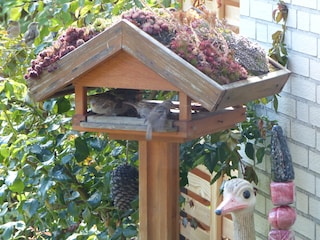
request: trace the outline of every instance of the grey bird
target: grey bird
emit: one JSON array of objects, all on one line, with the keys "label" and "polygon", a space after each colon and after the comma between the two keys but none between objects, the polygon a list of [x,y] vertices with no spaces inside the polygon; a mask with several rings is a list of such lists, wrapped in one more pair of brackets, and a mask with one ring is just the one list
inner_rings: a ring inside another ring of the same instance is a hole
[{"label": "grey bird", "polygon": [[116,96],[112,94],[108,94],[108,92],[104,92],[106,93],[101,93],[93,95],[88,96],[87,99],[93,113],[100,114],[110,116],[115,116],[124,114],[130,107],[129,105],[123,104],[121,100]]},{"label": "grey bird", "polygon": [[159,131],[163,130],[165,126],[165,123],[167,119],[168,115],[173,104],[170,100],[166,100],[166,101],[156,105],[151,111],[146,119],[147,121],[146,139],[151,141],[152,137],[152,133],[154,130]]},{"label": "grey bird", "polygon": [[151,103],[142,101],[134,103],[125,101],[124,104],[127,104],[135,108],[137,112],[140,117],[146,119],[147,121],[147,118],[155,105]]},{"label": "grey bird", "polygon": [[12,39],[17,38],[20,34],[20,23],[17,21],[9,20],[8,25],[7,31],[8,35],[8,37]]},{"label": "grey bird", "polygon": [[34,41],[39,35],[38,24],[37,22],[33,22],[28,25],[28,28],[24,35],[23,39],[27,46],[31,46],[34,42]]}]

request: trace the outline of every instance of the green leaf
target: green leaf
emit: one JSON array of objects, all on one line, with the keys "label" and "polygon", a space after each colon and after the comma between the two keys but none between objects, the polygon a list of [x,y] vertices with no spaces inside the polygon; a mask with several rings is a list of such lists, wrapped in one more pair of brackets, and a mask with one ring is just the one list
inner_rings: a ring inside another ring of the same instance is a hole
[{"label": "green leaf", "polygon": [[253,160],[254,160],[254,147],[252,143],[251,142],[247,142],[245,146],[245,152],[248,157]]},{"label": "green leaf", "polygon": [[283,18],[282,12],[280,10],[276,16],[276,22],[279,23]]},{"label": "green leaf", "polygon": [[0,225],[0,229],[4,230],[3,231],[1,235],[2,239],[6,240],[13,239],[11,238],[13,233],[14,227],[14,222],[9,222],[7,223],[6,223],[2,225]]},{"label": "green leaf", "polygon": [[65,198],[66,201],[72,201],[80,197],[80,195],[78,191],[73,191],[70,197]]},{"label": "green leaf", "polygon": [[221,169],[217,172],[216,173],[214,177],[213,177],[210,183],[211,184],[215,183],[221,176],[222,174],[222,169]]},{"label": "green leaf", "polygon": [[62,164],[66,164],[70,162],[73,158],[74,156],[72,154],[68,154],[66,155],[61,158],[61,162]]},{"label": "green leaf", "polygon": [[127,227],[123,230],[123,233],[124,237],[129,238],[137,236],[138,233],[136,227],[135,227],[131,225]]},{"label": "green leaf", "polygon": [[265,156],[265,149],[264,147],[260,147],[256,152],[256,154],[257,162],[260,163],[263,161],[263,157]]},{"label": "green leaf", "polygon": [[118,227],[110,239],[111,240],[120,240],[123,234],[123,229],[120,227]]},{"label": "green leaf", "polygon": [[274,95],[273,102],[273,106],[275,111],[278,112],[278,99],[277,95]]},{"label": "green leaf", "polygon": [[71,106],[70,101],[64,97],[62,97],[58,99],[56,103],[58,107],[57,113],[60,114],[64,113],[70,110]]},{"label": "green leaf", "polygon": [[1,217],[5,216],[6,212],[7,214],[8,208],[9,203],[8,202],[4,202],[1,207],[0,216]]},{"label": "green leaf", "polygon": [[89,208],[85,208],[85,209],[82,213],[82,215],[83,219],[87,222],[89,222],[91,218],[91,210],[90,212]]},{"label": "green leaf", "polygon": [[48,111],[48,112],[52,110],[54,108],[56,101],[55,99],[52,99],[45,101],[42,106],[44,110]]},{"label": "green leaf", "polygon": [[39,207],[39,201],[37,199],[31,198],[33,199],[29,199],[24,202],[23,206],[23,210],[27,213],[28,217],[32,217],[37,211]]},{"label": "green leaf", "polygon": [[0,200],[4,199],[6,196],[6,192],[8,188],[7,185],[3,184],[0,188]]},{"label": "green leaf", "polygon": [[10,14],[9,12],[10,18],[11,20],[15,20],[16,21],[20,19],[22,10],[23,10],[22,7],[14,7],[10,9]]},{"label": "green leaf", "polygon": [[61,182],[65,182],[71,179],[65,172],[63,166],[56,165],[52,170],[52,178],[56,180]]},{"label": "green leaf", "polygon": [[41,154],[42,150],[42,149],[39,144],[34,144],[36,145],[32,145],[30,148],[30,152],[36,154]]},{"label": "green leaf", "polygon": [[14,183],[17,179],[18,175],[18,171],[10,171],[9,169],[8,174],[5,180],[5,183],[8,187],[14,184]]},{"label": "green leaf", "polygon": [[94,208],[95,207],[99,205],[101,201],[102,195],[102,193],[98,191],[95,192],[95,193],[91,195],[87,201],[90,206]]},{"label": "green leaf", "polygon": [[25,186],[22,180],[20,179],[16,179],[12,185],[8,186],[9,189],[13,192],[22,193],[24,189]]},{"label": "green leaf", "polygon": [[71,201],[68,205],[67,209],[69,214],[70,214],[70,215],[75,217],[79,215],[79,210],[75,202],[73,201]]},{"label": "green leaf", "polygon": [[218,157],[217,157],[215,152],[214,151],[210,153],[210,157],[207,157],[204,162],[204,164],[210,172],[210,173],[214,173],[212,172],[214,171],[217,164],[219,160]]},{"label": "green leaf", "polygon": [[42,179],[41,177],[40,186],[38,191],[38,195],[39,194],[44,198],[46,196],[47,192],[50,188],[53,184],[54,186],[54,182],[47,177],[43,177]]},{"label": "green leaf", "polygon": [[282,35],[282,31],[278,30],[280,31],[276,31],[276,32],[272,34],[272,37],[273,41],[278,42],[279,42],[279,38],[280,39]]},{"label": "green leaf", "polygon": [[252,181],[256,184],[258,184],[258,177],[253,167],[251,166],[246,166],[245,169],[244,175],[244,179],[248,180],[249,182],[253,182]]},{"label": "green leaf", "polygon": [[0,155],[4,157],[5,158],[9,157],[10,155],[10,151],[7,144],[2,144],[0,147]]},{"label": "green leaf", "polygon": [[107,141],[101,139],[97,137],[95,138],[93,138],[89,140],[89,143],[91,147],[95,150],[100,152],[100,151],[104,150],[107,144]]},{"label": "green leaf", "polygon": [[78,162],[80,162],[86,159],[89,155],[89,149],[85,140],[80,137],[79,137],[75,139],[75,145],[76,149],[75,153],[75,157]]},{"label": "green leaf", "polygon": [[37,10],[38,6],[38,2],[35,2],[31,3],[28,9],[29,13],[33,13]]},{"label": "green leaf", "polygon": [[111,153],[111,155],[115,157],[121,154],[123,149],[123,146],[119,146],[114,148],[113,149]]},{"label": "green leaf", "polygon": [[13,133],[11,133],[5,136],[0,136],[0,145],[2,149],[3,144],[7,144],[9,142],[13,135]]}]

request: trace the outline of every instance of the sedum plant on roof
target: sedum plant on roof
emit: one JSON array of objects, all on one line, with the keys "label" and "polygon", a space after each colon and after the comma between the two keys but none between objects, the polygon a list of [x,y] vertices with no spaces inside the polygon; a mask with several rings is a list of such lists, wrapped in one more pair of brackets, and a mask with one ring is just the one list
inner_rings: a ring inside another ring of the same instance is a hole
[{"label": "sedum plant on roof", "polygon": [[[215,81],[222,85],[247,78],[249,74],[257,75],[269,72],[266,54],[262,48],[246,38],[233,33],[221,22],[217,19],[215,14],[204,9],[190,9],[187,11],[177,11],[173,9],[159,8],[161,9],[139,9],[133,8],[128,11],[123,13],[121,17],[131,22],[148,34],[156,39],[174,52]],[[47,71],[51,72],[57,69],[55,62],[65,55],[72,51],[111,25],[106,24],[103,19],[98,19],[92,26],[85,28],[80,28],[70,27],[63,33],[58,38],[51,47],[46,48],[32,61],[25,78],[28,79],[32,78],[37,79],[43,71]]]}]

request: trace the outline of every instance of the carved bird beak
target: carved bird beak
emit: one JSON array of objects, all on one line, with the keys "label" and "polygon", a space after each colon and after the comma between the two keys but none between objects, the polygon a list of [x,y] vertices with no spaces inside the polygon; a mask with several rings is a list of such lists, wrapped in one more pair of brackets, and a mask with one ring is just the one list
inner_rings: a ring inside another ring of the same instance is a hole
[{"label": "carved bird beak", "polygon": [[216,214],[219,215],[224,215],[228,214],[232,212],[239,211],[245,209],[249,207],[249,204],[245,203],[246,202],[241,202],[235,198],[233,197],[224,197],[224,199],[220,204],[215,211]]}]

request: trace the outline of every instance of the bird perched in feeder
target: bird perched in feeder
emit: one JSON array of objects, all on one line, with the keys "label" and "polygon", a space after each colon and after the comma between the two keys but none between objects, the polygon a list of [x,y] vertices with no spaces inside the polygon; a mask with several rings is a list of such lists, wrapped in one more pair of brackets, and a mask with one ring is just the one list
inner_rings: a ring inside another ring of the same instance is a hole
[{"label": "bird perched in feeder", "polygon": [[147,125],[146,135],[146,139],[148,140],[152,139],[152,132],[153,130],[160,131],[164,129],[165,123],[167,119],[167,117],[170,112],[171,107],[173,107],[173,103],[169,100],[167,100],[153,107],[148,116],[146,119]]},{"label": "bird perched in feeder", "polygon": [[87,99],[90,106],[92,112],[97,114],[108,115],[108,116],[115,115],[113,116],[120,115],[125,115],[125,113],[131,109],[134,111],[130,105],[126,104],[124,104],[124,102],[129,101],[135,101],[140,98],[140,91],[133,90],[127,89],[112,89],[108,91],[106,91],[106,92],[88,96]]},{"label": "bird perched in feeder", "polygon": [[243,179],[239,178],[235,178],[225,182],[223,193],[223,200],[214,212],[218,215],[222,215],[231,214],[232,216],[234,227],[234,240],[255,240],[254,218],[253,214],[255,207],[256,200],[255,191],[251,183]]},{"label": "bird perched in feeder", "polygon": [[122,101],[113,96],[106,93],[98,93],[100,94],[91,95],[87,97],[90,107],[92,112],[98,114],[110,116],[114,116],[121,115],[128,111],[129,107],[128,105],[122,103]]},{"label": "bird perched in feeder", "polygon": [[31,46],[34,42],[34,41],[39,35],[38,24],[37,22],[33,22],[28,25],[28,28],[24,35],[23,39],[27,46]]},{"label": "bird perched in feeder", "polygon": [[140,101],[136,103],[129,102],[125,101],[124,104],[127,104],[135,108],[137,112],[137,113],[140,117],[146,119],[147,121],[147,118],[155,105],[155,104],[150,103],[148,102]]},{"label": "bird perched in feeder", "polygon": [[7,31],[8,35],[8,37],[12,39],[17,38],[20,34],[20,23],[17,21],[9,20],[8,25]]}]

